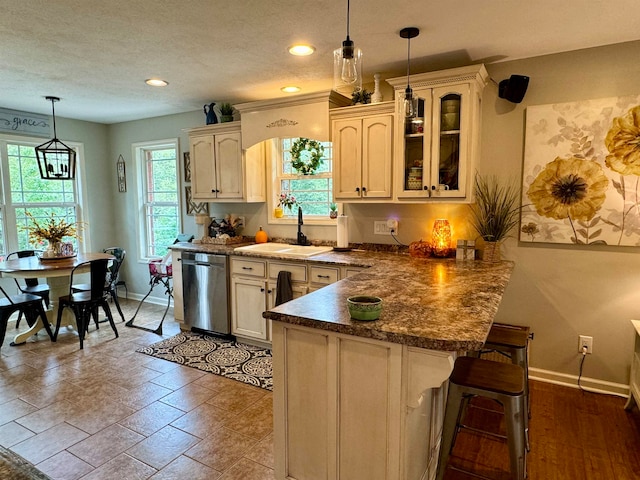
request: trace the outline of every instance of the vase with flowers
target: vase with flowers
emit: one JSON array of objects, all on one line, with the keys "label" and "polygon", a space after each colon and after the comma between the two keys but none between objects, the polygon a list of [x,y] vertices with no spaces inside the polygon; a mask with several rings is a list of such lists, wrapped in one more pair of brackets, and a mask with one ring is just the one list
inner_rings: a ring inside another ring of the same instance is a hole
[{"label": "vase with flowers", "polygon": [[72,249],[70,254],[68,244],[63,243],[63,239],[67,237],[77,237],[79,228],[79,222],[70,222],[63,218],[58,217],[52,212],[47,221],[38,221],[32,214],[26,213],[30,220],[30,224],[25,228],[28,233],[28,238],[30,243],[36,245],[41,245],[47,242],[47,248],[43,254],[43,258],[54,258],[64,256],[73,256]]},{"label": "vase with flowers", "polygon": [[299,204],[294,195],[286,193],[280,193],[278,207],[286,210],[288,215],[292,215],[292,208]]}]

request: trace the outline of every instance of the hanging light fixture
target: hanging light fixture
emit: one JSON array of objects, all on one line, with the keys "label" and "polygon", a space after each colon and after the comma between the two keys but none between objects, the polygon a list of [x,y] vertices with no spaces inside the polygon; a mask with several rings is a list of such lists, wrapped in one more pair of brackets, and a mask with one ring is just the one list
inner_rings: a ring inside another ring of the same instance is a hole
[{"label": "hanging light fixture", "polygon": [[43,179],[65,180],[74,178],[75,174],[76,152],[58,139],[56,131],[55,112],[54,103],[60,100],[59,97],[47,96],[46,99],[52,102],[53,122],[53,128],[54,132],[53,139],[36,147],[35,150],[41,177]]},{"label": "hanging light fixture", "polygon": [[407,39],[408,48],[407,52],[407,86],[405,90],[404,106],[405,118],[412,118],[416,116],[417,112],[417,99],[414,99],[412,90],[410,86],[410,42],[411,38],[416,38],[419,34],[419,29],[415,27],[405,27],[400,32],[400,37]]},{"label": "hanging light fixture", "polygon": [[350,88],[355,91],[361,90],[362,86],[362,53],[359,48],[355,48],[354,43],[350,38],[349,33],[350,7],[350,0],[347,0],[347,33],[346,38],[342,43],[342,47],[334,50],[334,90]]}]

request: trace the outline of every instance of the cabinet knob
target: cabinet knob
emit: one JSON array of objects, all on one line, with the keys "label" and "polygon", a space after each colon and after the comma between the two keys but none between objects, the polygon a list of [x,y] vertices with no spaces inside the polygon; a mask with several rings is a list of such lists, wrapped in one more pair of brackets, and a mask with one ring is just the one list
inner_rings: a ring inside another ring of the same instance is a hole
[{"label": "cabinet knob", "polygon": [[356,187],[355,191],[358,192],[360,192],[360,188],[358,187]]},{"label": "cabinet knob", "polygon": [[363,194],[364,193],[366,193],[367,189],[366,191],[366,187],[362,187]]},{"label": "cabinet knob", "polygon": [[272,293],[272,290],[268,290],[267,293],[270,294]]},{"label": "cabinet knob", "polygon": [[435,191],[436,190],[436,186],[434,185],[432,185],[431,189]]},{"label": "cabinet knob", "polygon": [[425,184],[425,186],[423,186],[423,190],[428,190],[428,188]]},{"label": "cabinet knob", "polygon": [[265,292],[265,288],[261,288],[260,291],[264,293]]}]

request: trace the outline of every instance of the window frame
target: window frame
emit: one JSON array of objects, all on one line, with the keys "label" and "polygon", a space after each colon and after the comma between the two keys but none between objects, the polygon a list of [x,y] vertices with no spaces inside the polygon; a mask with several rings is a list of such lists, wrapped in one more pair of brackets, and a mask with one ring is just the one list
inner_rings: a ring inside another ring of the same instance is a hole
[{"label": "window frame", "polygon": [[[283,163],[282,138],[273,138],[267,141],[266,155],[267,165],[270,165],[270,181],[267,182],[267,223],[281,225],[297,225],[297,216],[276,218],[274,214],[274,210],[278,204],[278,198],[281,192],[280,188],[281,180],[295,179],[300,177],[300,175],[279,173],[283,171]],[[308,225],[336,226],[337,220],[329,217],[329,214],[325,217],[316,215],[306,215],[303,208],[304,219],[304,223]],[[334,173],[332,157],[332,168],[330,173],[322,173],[313,177],[320,178],[330,178],[333,180]],[[333,201],[334,197],[333,186],[333,181],[331,196]],[[337,204],[340,212],[342,205]],[[299,138],[297,137],[286,137],[289,138]]]},{"label": "window frame", "polygon": [[180,159],[181,151],[178,137],[159,140],[132,143],[132,156],[135,160],[137,176],[137,185],[138,189],[137,202],[138,221],[136,222],[137,236],[137,259],[138,263],[147,263],[152,259],[161,258],[158,256],[148,256],[147,251],[148,239],[146,210],[147,204],[146,199],[147,193],[146,170],[146,160],[143,152],[150,150],[159,150],[169,148],[175,148],[176,154],[176,181],[177,203],[177,218],[178,230],[176,237],[182,230],[183,225],[182,216],[182,203],[181,186]]},{"label": "window frame", "polygon": [[[2,239],[5,250],[4,254],[19,250],[16,214],[16,207],[12,201],[9,168],[9,162],[7,150],[7,144],[16,144],[35,148],[44,142],[43,137],[33,137],[22,135],[4,134],[0,133],[0,154],[1,198],[0,213],[3,231]],[[87,224],[88,199],[85,172],[85,164],[84,143],[64,140],[67,145],[76,151],[76,172],[74,180],[74,201],[70,204],[59,203],[50,205],[69,207],[75,208],[76,214],[76,221]],[[90,250],[91,242],[90,228],[84,228],[77,240],[77,247],[79,252],[85,252]],[[33,205],[40,207],[47,206],[46,202]],[[10,232],[10,224],[14,231],[12,235]],[[21,209],[23,204],[19,204]]]}]

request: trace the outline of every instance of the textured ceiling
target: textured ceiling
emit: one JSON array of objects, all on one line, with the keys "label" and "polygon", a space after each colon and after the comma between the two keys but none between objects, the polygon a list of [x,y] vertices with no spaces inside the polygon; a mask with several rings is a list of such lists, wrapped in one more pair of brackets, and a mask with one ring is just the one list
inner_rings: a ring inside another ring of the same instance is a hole
[{"label": "textured ceiling", "polygon": [[[103,0],[99,2],[83,0],[0,0],[0,107],[49,114],[52,106],[43,98],[48,95],[62,97],[55,110],[58,116],[105,123],[111,123],[197,110],[210,101],[242,102],[284,96],[279,87],[292,84],[302,87],[302,94],[332,88],[332,51],[340,45],[346,34],[346,1],[338,0],[232,0]],[[411,43],[412,71],[427,71],[482,62],[492,63],[640,39],[637,0],[455,0],[426,2],[421,0],[351,0],[351,37],[364,53],[364,80],[371,82],[376,71],[384,78],[406,74],[406,41],[397,34],[402,27],[417,26],[422,31]],[[301,40],[317,47],[312,57],[292,57],[286,47]],[[167,88],[152,88],[144,84],[144,79],[157,76],[170,82]]]}]

